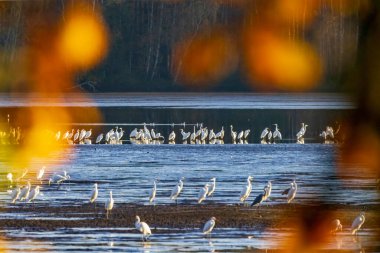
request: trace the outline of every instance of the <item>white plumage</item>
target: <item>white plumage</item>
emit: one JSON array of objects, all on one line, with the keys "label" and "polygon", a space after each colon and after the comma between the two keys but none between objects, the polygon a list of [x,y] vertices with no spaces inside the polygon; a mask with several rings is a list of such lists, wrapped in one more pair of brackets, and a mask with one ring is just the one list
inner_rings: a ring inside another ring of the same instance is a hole
[{"label": "white plumage", "polygon": [[20,201],[27,200],[29,196],[30,192],[31,185],[29,181],[27,182],[27,186],[26,186],[22,189],[19,197],[20,199]]},{"label": "white plumage", "polygon": [[295,179],[291,184],[291,186],[287,195],[287,203],[289,203],[295,198],[297,190],[297,185],[295,181]]},{"label": "white plumage", "polygon": [[183,178],[181,178],[178,182],[177,184],[172,190],[170,197],[170,199],[175,200],[177,199],[183,188]]},{"label": "white plumage", "polygon": [[332,233],[336,233],[338,231],[342,231],[342,227],[343,228],[341,223],[339,219],[336,219],[332,221],[331,224],[331,228],[330,232]]},{"label": "white plumage", "polygon": [[153,187],[150,192],[149,195],[149,201],[151,204],[154,200],[156,195],[157,188],[156,183],[156,179],[153,183]]},{"label": "white plumage", "polygon": [[114,202],[113,196],[112,195],[112,191],[110,191],[110,195],[108,199],[107,199],[105,204],[106,214],[106,218],[108,219],[109,214],[113,208]]},{"label": "white plumage", "polygon": [[90,203],[94,203],[96,200],[98,196],[98,184],[96,183],[94,183],[94,187],[91,194],[90,199]]},{"label": "white plumage", "polygon": [[247,184],[246,184],[241,192],[240,196],[240,200],[241,202],[245,202],[245,201],[249,196],[251,192],[252,188],[251,180],[254,178],[250,176],[248,176],[247,180]]},{"label": "white plumage", "polygon": [[37,186],[30,191],[29,195],[28,202],[30,202],[36,199],[40,192],[40,186],[37,185]]},{"label": "white plumage", "polygon": [[18,187],[12,191],[11,194],[11,203],[15,203],[16,201],[19,197],[21,192],[20,187]]},{"label": "white plumage", "polygon": [[201,188],[198,194],[198,204],[199,204],[204,200],[206,199],[208,192],[209,184],[207,184],[202,188]]},{"label": "white plumage", "polygon": [[210,234],[212,231],[215,225],[216,218],[214,217],[211,218],[211,219],[206,222],[204,226],[202,231],[204,235],[205,234]]},{"label": "white plumage", "polygon": [[175,139],[176,135],[174,131],[172,131],[169,135],[168,140],[171,141],[175,141]]},{"label": "white plumage", "polygon": [[363,212],[361,212],[354,220],[351,227],[351,233],[354,234],[352,235],[357,234],[358,230],[360,230],[361,226],[364,224],[365,220],[365,213]]},{"label": "white plumage", "polygon": [[144,242],[144,239],[148,239],[148,237],[152,234],[150,228],[147,223],[143,222],[140,221],[140,217],[138,216],[136,216],[135,221],[135,228],[142,233],[142,239]]},{"label": "white plumage", "polygon": [[38,171],[37,175],[36,179],[37,177],[37,180],[42,180],[43,175],[44,175],[45,170],[45,166],[44,166]]},{"label": "white plumage", "polygon": [[207,196],[211,196],[214,192],[216,188],[216,179],[215,177],[210,179],[211,183],[210,187],[209,188]]}]

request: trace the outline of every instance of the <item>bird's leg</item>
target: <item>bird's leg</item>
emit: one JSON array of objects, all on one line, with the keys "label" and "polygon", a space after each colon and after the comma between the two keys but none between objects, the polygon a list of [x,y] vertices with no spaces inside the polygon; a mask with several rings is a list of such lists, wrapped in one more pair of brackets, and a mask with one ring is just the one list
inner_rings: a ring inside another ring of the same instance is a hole
[{"label": "bird's leg", "polygon": [[108,212],[110,211],[106,210],[106,219],[108,219]]}]

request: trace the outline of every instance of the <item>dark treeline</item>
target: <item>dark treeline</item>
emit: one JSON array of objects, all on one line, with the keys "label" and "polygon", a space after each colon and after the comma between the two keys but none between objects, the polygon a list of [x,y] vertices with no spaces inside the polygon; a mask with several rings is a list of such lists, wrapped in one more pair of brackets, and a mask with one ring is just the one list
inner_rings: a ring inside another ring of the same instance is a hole
[{"label": "dark treeline", "polygon": [[[100,9],[109,28],[110,46],[107,57],[95,68],[77,77],[76,83],[86,89],[103,92],[114,91],[183,91],[192,89],[178,83],[175,77],[171,72],[173,68],[171,59],[174,46],[185,39],[190,39],[197,34],[211,32],[214,28],[223,29],[237,38],[240,30],[253,22],[255,12],[260,11],[254,7],[261,0],[246,0],[252,3],[248,10],[240,5],[234,4],[235,0],[225,1],[203,0],[176,1],[160,0],[130,0],[126,1],[116,0],[93,0],[88,2],[92,8]],[[353,63],[358,46],[359,28],[359,5],[348,15],[342,11],[332,11],[329,1],[321,0],[321,7],[318,11],[317,17],[311,26],[304,30],[304,22],[294,22],[289,25],[284,32],[291,39],[303,39],[312,43],[317,50],[324,63],[325,71],[324,79],[317,91],[337,91],[341,89],[338,82],[349,65]],[[26,32],[26,27],[31,26],[30,22],[40,16],[53,15],[60,22],[65,20],[64,10],[75,4],[75,0],[59,1],[39,0],[32,3],[15,1],[0,3],[0,71],[6,72],[9,65],[16,64],[18,50],[29,43],[32,36]],[[210,91],[246,91],[253,89],[246,83],[241,67],[217,85],[211,87]]]}]

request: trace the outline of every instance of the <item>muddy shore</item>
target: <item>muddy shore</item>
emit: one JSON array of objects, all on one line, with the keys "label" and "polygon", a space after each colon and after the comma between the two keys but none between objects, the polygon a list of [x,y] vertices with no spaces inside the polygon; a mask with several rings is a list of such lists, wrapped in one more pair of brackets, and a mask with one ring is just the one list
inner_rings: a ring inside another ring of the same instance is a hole
[{"label": "muddy shore", "polygon": [[291,228],[297,225],[313,226],[313,224],[323,220],[325,221],[339,218],[345,228],[349,228],[353,220],[360,211],[366,211],[366,220],[365,227],[374,228],[379,222],[378,210],[380,210],[380,205],[355,206],[345,205],[310,205],[306,206],[296,204],[264,205],[257,207],[218,204],[204,205],[164,205],[150,206],[126,204],[118,204],[113,210],[107,221],[103,207],[100,203],[95,209],[93,205],[86,204],[81,206],[75,206],[51,207],[47,205],[40,205],[16,208],[6,207],[0,208],[0,213],[16,213],[25,218],[13,218],[5,216],[0,219],[0,228],[5,229],[52,230],[59,228],[88,227],[133,227],[135,215],[138,215],[154,229],[162,227],[175,229],[179,228],[198,229],[212,216],[217,217],[217,227],[263,230],[267,228]]}]

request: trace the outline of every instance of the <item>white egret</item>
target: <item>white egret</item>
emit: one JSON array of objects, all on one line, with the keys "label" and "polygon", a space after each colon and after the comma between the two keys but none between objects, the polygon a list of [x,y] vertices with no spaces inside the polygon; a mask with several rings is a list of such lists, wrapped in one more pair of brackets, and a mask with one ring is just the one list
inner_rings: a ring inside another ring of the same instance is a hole
[{"label": "white egret", "polygon": [[342,231],[342,227],[343,228],[341,223],[339,219],[336,219],[332,221],[331,224],[331,228],[330,232],[335,234],[338,231]]},{"label": "white egret", "polygon": [[242,132],[241,130],[237,136],[238,141],[239,140],[243,138],[244,134],[244,133],[243,129]]},{"label": "white egret", "polygon": [[175,200],[177,204],[177,199],[181,192],[183,188],[183,182],[184,178],[182,177],[178,182],[177,184],[172,190],[170,197],[171,200]]},{"label": "white egret", "polygon": [[99,144],[102,140],[104,136],[102,132],[101,134],[98,135],[95,142],[97,144]]},{"label": "white egret", "polygon": [[158,180],[154,180],[153,183],[153,188],[150,190],[149,195],[149,202],[152,203],[155,199],[156,194],[157,190],[156,181]]},{"label": "white egret", "polygon": [[193,130],[193,132],[190,137],[190,141],[193,142],[194,142],[197,136],[196,137],[195,127],[194,125]]},{"label": "white egret", "polygon": [[68,175],[67,171],[63,171],[63,175],[61,175],[57,174],[56,176],[57,178],[56,183],[59,184],[60,184],[67,180],[71,178],[69,174]]},{"label": "white egret", "polygon": [[209,184],[207,184],[202,188],[201,189],[198,194],[198,204],[199,204],[204,200],[206,199],[209,187]]},{"label": "white egret", "polygon": [[365,212],[361,212],[354,220],[351,227],[351,233],[352,235],[356,235],[365,221]]},{"label": "white egret", "polygon": [[20,198],[20,201],[27,200],[29,196],[30,192],[31,185],[29,180],[27,183],[27,186],[26,186],[21,190],[19,198]]},{"label": "white egret", "polygon": [[[94,188],[92,190],[90,198],[90,203],[94,203],[96,200],[98,196],[98,184],[96,183],[94,183]],[[96,206],[96,203],[95,204]]]},{"label": "white egret", "polygon": [[201,135],[202,131],[202,125],[201,125],[199,130],[196,132],[195,137],[196,138],[197,138]]},{"label": "white egret", "polygon": [[327,136],[325,137],[331,137],[329,138],[334,139],[334,131],[332,127],[328,126],[326,128],[326,134]]},{"label": "white egret", "polygon": [[78,140],[80,133],[78,128],[74,136],[73,141],[74,142]]},{"label": "white egret", "polygon": [[209,140],[211,140],[215,139],[215,135],[216,136],[213,130],[214,129],[211,129],[209,135]]},{"label": "white egret", "polygon": [[143,241],[148,240],[149,236],[152,234],[150,229],[147,223],[143,222],[140,221],[140,217],[138,216],[136,216],[135,219],[135,228],[142,233],[142,239]]},{"label": "white egret", "polygon": [[36,199],[40,192],[40,187],[38,184],[36,187],[31,190],[28,198],[28,202],[34,201]]},{"label": "white egret", "polygon": [[68,137],[70,133],[69,131],[66,131],[64,135],[62,136],[62,140],[66,140]]},{"label": "white egret", "polygon": [[129,137],[132,138],[136,138],[137,134],[137,128],[134,128],[130,134]]},{"label": "white egret", "polygon": [[244,131],[244,135],[243,138],[246,139],[247,139],[250,133],[250,129],[248,129]]},{"label": "white egret", "polygon": [[107,199],[105,203],[106,217],[108,220],[109,214],[112,210],[113,209],[114,201],[112,194],[112,191],[110,191],[109,195],[110,195],[108,199]]},{"label": "white egret", "polygon": [[260,138],[261,139],[265,139],[267,136],[269,132],[269,128],[265,128],[262,132]]},{"label": "white egret", "polygon": [[92,133],[92,129],[88,130],[90,131],[86,131],[86,133],[84,137],[84,139],[87,139],[91,137]]},{"label": "white egret", "polygon": [[211,219],[206,222],[204,226],[202,232],[204,233],[202,234],[208,235],[206,234],[211,234],[212,231],[216,223],[216,219],[215,217],[211,217]]},{"label": "white egret", "polygon": [[254,178],[250,176],[248,176],[247,181],[247,183],[242,190],[240,196],[240,202],[246,203],[245,202],[245,201],[249,196],[251,192],[252,188],[251,180]]},{"label": "white egret", "polygon": [[206,127],[202,129],[201,132],[201,138],[200,136],[201,141],[205,141],[207,139],[208,133],[207,127]]},{"label": "white egret", "polygon": [[86,135],[87,131],[84,129],[82,129],[79,135],[79,141],[82,141],[83,139]]},{"label": "white egret", "polygon": [[282,192],[282,195],[287,195],[287,203],[289,203],[295,198],[297,190],[297,185],[295,180],[292,180],[294,181],[290,183],[291,187],[287,189]]},{"label": "white egret", "polygon": [[12,173],[8,173],[6,177],[9,182],[10,186],[12,185],[13,181],[13,174]]},{"label": "white egret", "polygon": [[170,141],[175,141],[175,139],[176,135],[174,131],[173,131],[169,134],[168,141],[172,142]]},{"label": "white egret", "polygon": [[231,137],[234,143],[236,141],[237,133],[238,132],[233,131],[233,127],[234,126],[230,125],[231,133]]},{"label": "white egret", "polygon": [[182,130],[181,128],[180,130],[182,137],[182,141],[183,141],[187,140],[190,136],[191,133],[189,132],[184,132],[183,128]]},{"label": "white egret", "polygon": [[151,135],[152,139],[156,139],[156,135],[154,130],[152,127],[151,131]]},{"label": "white egret", "polygon": [[296,135],[297,139],[299,139],[303,138],[306,132],[307,126],[309,126],[303,123],[301,123],[301,128],[297,134]]},{"label": "white egret", "polygon": [[46,167],[44,165],[38,172],[36,178],[37,180],[42,181],[42,180],[45,170]]},{"label": "white egret", "polygon": [[274,141],[278,140],[282,140],[282,136],[280,130],[279,132],[278,124],[274,124],[275,126],[275,131],[273,133],[273,137]]},{"label": "white egret", "polygon": [[20,187],[18,187],[12,191],[11,194],[11,203],[15,203],[15,202],[19,197],[21,192]]},{"label": "white egret", "polygon": [[215,134],[215,138],[218,139],[223,139],[224,134],[224,130],[223,125],[221,131]]},{"label": "white egret", "polygon": [[214,177],[210,179],[211,183],[211,184],[208,191],[207,196],[212,196],[212,195],[214,192],[216,188],[216,178]]},{"label": "white egret", "polygon": [[72,136],[73,138],[74,133],[74,129],[72,129],[72,130],[69,134],[66,139],[69,140],[71,140]]}]

